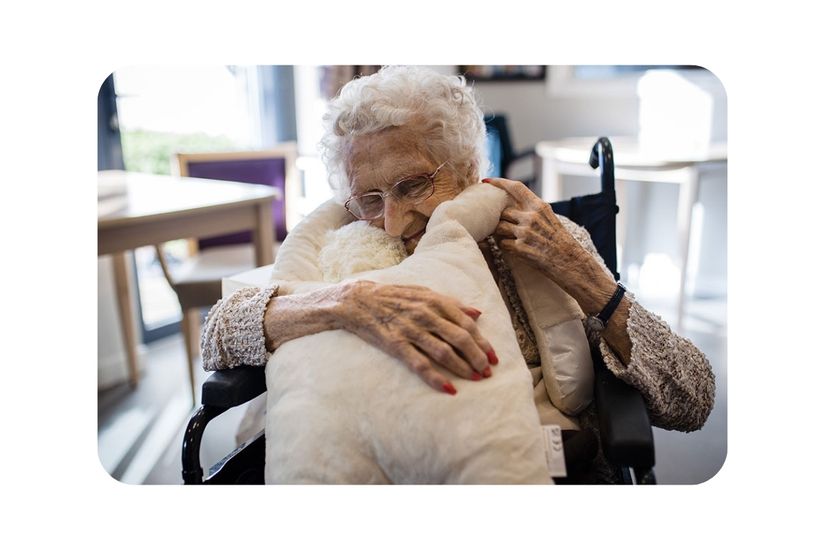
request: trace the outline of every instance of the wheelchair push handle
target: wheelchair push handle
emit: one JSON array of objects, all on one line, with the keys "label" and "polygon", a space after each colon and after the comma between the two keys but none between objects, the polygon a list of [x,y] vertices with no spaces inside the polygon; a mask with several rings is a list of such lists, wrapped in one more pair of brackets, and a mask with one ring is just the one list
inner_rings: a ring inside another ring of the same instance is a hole
[{"label": "wheelchair push handle", "polygon": [[595,169],[601,167],[601,192],[615,195],[614,159],[612,145],[610,141],[607,137],[599,137],[591,151],[589,161],[590,166]]}]

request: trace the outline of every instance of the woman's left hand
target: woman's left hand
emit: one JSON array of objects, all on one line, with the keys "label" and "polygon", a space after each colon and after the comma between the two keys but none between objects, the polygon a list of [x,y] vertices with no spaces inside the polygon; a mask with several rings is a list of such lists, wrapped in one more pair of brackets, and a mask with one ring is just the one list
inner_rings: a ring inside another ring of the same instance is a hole
[{"label": "woman's left hand", "polygon": [[496,186],[509,194],[511,205],[505,208],[502,212],[500,221],[494,233],[499,239],[501,249],[515,254],[563,286],[570,271],[586,258],[587,252],[563,226],[549,204],[545,202],[531,191],[522,182],[501,178],[488,178],[481,181]]},{"label": "woman's left hand", "polygon": [[[502,211],[500,221],[494,233],[499,239],[499,245],[502,250],[513,253],[549,277],[576,300],[585,314],[591,315],[601,311],[616,289],[615,281],[594,256],[589,253],[563,225],[550,206],[532,192],[521,182],[500,178],[489,178],[481,181],[495,186],[507,192],[510,198],[510,205]],[[627,332],[627,320],[629,313],[629,301],[625,297],[614,314],[616,321],[611,321],[603,334],[608,343],[619,355],[625,365],[629,364],[631,344]]]}]

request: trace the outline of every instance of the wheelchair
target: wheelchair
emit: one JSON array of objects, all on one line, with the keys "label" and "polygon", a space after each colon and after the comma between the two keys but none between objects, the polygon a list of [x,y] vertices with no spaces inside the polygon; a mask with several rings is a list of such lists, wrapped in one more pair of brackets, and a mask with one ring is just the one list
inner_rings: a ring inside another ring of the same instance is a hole
[{"label": "wheelchair", "polygon": [[[598,423],[597,435],[591,431],[566,430],[562,432],[567,478],[553,478],[559,484],[591,483],[581,474],[593,464],[599,446],[616,482],[623,484],[655,484],[654,466],[655,454],[652,429],[645,404],[640,393],[614,376],[606,367],[598,350],[592,349],[595,374],[594,400]],[[213,373],[202,385],[202,404],[189,420],[182,445],[182,475],[184,484],[264,484],[265,436],[263,430],[242,444],[210,468],[205,476],[200,461],[200,446],[205,429],[210,421],[230,409],[248,402],[266,391],[265,370],[262,366],[237,368]],[[618,209],[616,202],[612,146],[608,138],[601,136],[593,146],[589,161],[591,167],[600,169],[601,189],[599,193],[551,203],[554,212],[565,216],[588,230],[597,249],[616,280],[618,280],[616,249],[616,216]]]}]

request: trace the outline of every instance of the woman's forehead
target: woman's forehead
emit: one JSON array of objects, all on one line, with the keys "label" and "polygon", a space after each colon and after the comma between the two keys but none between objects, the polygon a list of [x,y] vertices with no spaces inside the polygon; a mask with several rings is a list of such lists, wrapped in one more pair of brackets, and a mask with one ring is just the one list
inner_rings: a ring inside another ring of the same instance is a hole
[{"label": "woman's forehead", "polygon": [[423,151],[423,138],[403,128],[394,128],[373,134],[353,138],[348,154],[348,174],[353,191],[357,190],[362,192],[372,188],[381,188],[389,186],[407,176],[432,172],[434,162]]}]

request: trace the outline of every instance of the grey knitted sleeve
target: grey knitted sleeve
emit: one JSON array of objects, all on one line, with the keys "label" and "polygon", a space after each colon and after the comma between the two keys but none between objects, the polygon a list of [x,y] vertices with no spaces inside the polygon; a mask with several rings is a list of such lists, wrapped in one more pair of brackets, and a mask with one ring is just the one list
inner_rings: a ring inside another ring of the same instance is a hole
[{"label": "grey knitted sleeve", "polygon": [[[640,306],[631,294],[627,292],[626,297],[631,301],[627,328],[631,346],[631,357],[628,365],[624,365],[602,339],[599,347],[608,369],[619,378],[639,390],[645,400],[653,424],[661,428],[688,432],[701,429],[713,408],[715,396],[715,377],[710,364],[705,355],[690,341],[674,333],[661,318]],[[562,223],[581,245],[597,258],[605,270],[609,272],[597,252],[587,231],[570,220],[559,215]]]},{"label": "grey knitted sleeve", "polygon": [[674,333],[660,317],[633,303],[630,309],[628,321],[628,332],[631,343],[631,358],[628,365],[623,365],[602,339],[599,348],[609,370],[616,376],[639,390],[646,402],[652,424],[662,428],[687,432],[701,429],[713,408],[715,396],[715,377],[706,356],[688,340]]},{"label": "grey knitted sleeve", "polygon": [[201,336],[201,348],[204,370],[209,371],[233,368],[241,365],[264,366],[269,358],[265,345],[264,322],[264,314],[268,303],[272,297],[277,295],[278,284],[263,288],[242,288],[217,302],[208,313]]}]

